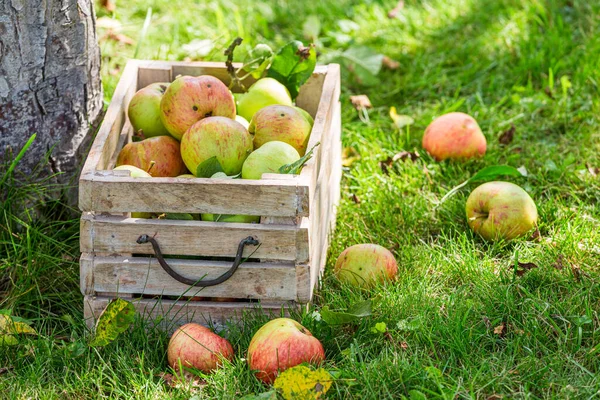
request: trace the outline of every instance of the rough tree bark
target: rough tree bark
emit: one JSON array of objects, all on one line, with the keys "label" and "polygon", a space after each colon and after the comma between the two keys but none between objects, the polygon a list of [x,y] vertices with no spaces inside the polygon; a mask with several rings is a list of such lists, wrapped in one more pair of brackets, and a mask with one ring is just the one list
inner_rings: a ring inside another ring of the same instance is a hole
[{"label": "rough tree bark", "polygon": [[58,181],[67,182],[76,173],[91,139],[93,127],[97,124],[102,112],[102,91],[100,79],[100,54],[96,36],[93,0],[0,0],[0,159],[11,150],[18,152],[33,133],[37,133],[37,138],[18,167],[27,174],[40,162],[48,151],[52,149],[49,161],[44,167],[49,173],[63,172]]}]

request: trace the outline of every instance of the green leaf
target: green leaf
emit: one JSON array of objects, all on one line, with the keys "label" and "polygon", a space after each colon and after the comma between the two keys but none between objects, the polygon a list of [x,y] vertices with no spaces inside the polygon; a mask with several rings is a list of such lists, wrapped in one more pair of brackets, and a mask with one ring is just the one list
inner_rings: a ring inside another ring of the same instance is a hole
[{"label": "green leaf", "polygon": [[165,213],[164,215],[164,219],[171,220],[194,220],[193,216],[191,214],[187,213]]},{"label": "green leaf", "polygon": [[254,394],[249,394],[244,396],[239,399],[242,400],[276,400],[278,399],[276,390],[270,390],[270,391],[259,394],[258,395]]},{"label": "green leaf", "polygon": [[501,176],[510,176],[521,177],[525,175],[522,172],[515,168],[507,165],[495,165],[483,168],[470,178],[458,185],[451,189],[440,201],[437,205],[440,205],[466,185],[473,182],[480,181],[488,181],[497,178]]},{"label": "green leaf", "polygon": [[370,330],[371,332],[376,334],[381,333],[385,333],[387,330],[387,326],[385,322],[378,322],[380,323],[376,323]]},{"label": "green leaf", "polygon": [[298,160],[293,163],[284,165],[279,168],[279,174],[298,174],[306,162],[312,157],[314,150],[321,142],[317,142],[305,155]]},{"label": "green leaf", "polygon": [[271,77],[279,81],[287,88],[290,93],[292,98],[295,99],[299,93],[299,89],[311,76],[316,65],[316,52],[314,46],[304,47],[302,43],[298,41],[292,41],[282,47],[274,57],[270,67],[267,72],[267,76]]},{"label": "green leaf", "polygon": [[213,175],[218,172],[224,172],[222,167],[216,156],[213,156],[200,164],[197,168],[196,173],[196,177],[207,178],[211,177]]},{"label": "green leaf", "polygon": [[420,318],[414,318],[412,319],[405,319],[398,322],[396,328],[402,331],[414,331],[418,330],[421,326],[422,322]]},{"label": "green leaf", "polygon": [[18,340],[15,336],[7,334],[0,334],[0,348],[6,346],[13,346],[18,344]]},{"label": "green leaf", "polygon": [[360,319],[371,315],[371,299],[357,303],[344,312],[335,312],[329,310],[328,306],[324,306],[320,311],[321,317],[323,321],[330,325],[339,325],[354,322]]},{"label": "green leaf", "polygon": [[135,316],[135,309],[132,303],[123,299],[117,298],[110,302],[100,316],[96,324],[95,335],[89,345],[93,347],[99,347],[107,345],[117,338],[121,333],[127,330],[133,321]]},{"label": "green leaf", "polygon": [[359,46],[355,47],[351,47],[342,52],[333,52],[325,59],[335,61],[341,64],[354,75],[358,83],[368,86],[374,85],[378,83],[377,75],[381,69],[384,56],[370,48],[365,46]]},{"label": "green leaf", "polygon": [[409,399],[412,400],[427,400],[427,396],[423,393],[417,390],[409,390],[408,395],[409,393]]}]

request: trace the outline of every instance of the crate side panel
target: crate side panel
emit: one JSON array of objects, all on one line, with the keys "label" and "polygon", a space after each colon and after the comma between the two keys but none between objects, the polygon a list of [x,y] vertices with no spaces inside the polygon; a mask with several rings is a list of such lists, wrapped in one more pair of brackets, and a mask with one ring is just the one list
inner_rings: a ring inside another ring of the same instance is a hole
[{"label": "crate side panel", "polygon": [[80,246],[82,252],[97,253],[116,253],[155,254],[150,243],[138,244],[137,239],[144,234],[154,237],[164,255],[179,255],[235,257],[240,241],[250,236],[260,241],[260,247],[245,246],[244,257],[262,258],[303,262],[307,260],[296,260],[297,255],[296,244],[298,227],[294,226],[190,221],[145,219],[85,214],[82,218],[82,228]]},{"label": "crate side panel", "polygon": [[[191,286],[178,282],[162,269],[155,257],[99,257],[87,256],[81,260],[82,268],[91,272],[85,282],[88,287],[84,294],[111,292],[156,295],[219,297],[229,297],[245,299],[296,300],[296,271],[293,263],[281,264],[247,262],[242,264],[231,278],[221,284],[204,288]],[[171,268],[182,276],[192,279],[214,279],[231,269],[232,262],[214,261],[198,261],[175,259],[165,259]]]}]

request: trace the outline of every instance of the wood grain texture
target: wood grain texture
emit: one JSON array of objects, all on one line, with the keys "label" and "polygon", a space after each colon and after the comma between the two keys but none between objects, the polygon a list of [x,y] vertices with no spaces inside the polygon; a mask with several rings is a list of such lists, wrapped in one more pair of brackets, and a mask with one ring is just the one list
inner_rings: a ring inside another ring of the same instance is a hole
[{"label": "wood grain texture", "polygon": [[137,85],[136,89],[139,90],[153,83],[161,82],[165,82],[169,83],[173,80],[172,71],[172,67],[167,65],[153,66],[147,66],[142,63],[138,70],[138,74]]},{"label": "wood grain texture", "polygon": [[[241,265],[231,278],[221,284],[204,288],[191,286],[180,283],[166,273],[154,257],[124,257],[120,256],[100,257],[84,253],[80,260],[81,270],[86,271],[86,279],[82,283],[82,293],[86,295],[110,292],[155,295],[218,297],[230,297],[244,299],[296,300],[296,269],[293,262],[282,264],[246,262]],[[215,279],[230,269],[233,262],[221,261],[201,261],[174,259],[166,259],[167,263],[178,273],[185,277],[193,279]]]},{"label": "wood grain texture", "polygon": [[188,179],[184,178],[134,178],[123,176],[116,176],[99,171],[82,175],[80,182],[80,207],[82,211],[115,213],[120,212],[154,212],[236,214],[265,216],[292,217],[309,215],[308,201],[309,188],[301,179],[279,180],[209,179],[205,178]]},{"label": "wood grain texture", "polygon": [[[178,327],[190,321],[211,327],[223,327],[230,323],[235,323],[240,320],[243,315],[266,315],[273,318],[289,315],[290,310],[299,308],[296,304],[291,302],[270,303],[266,304],[245,302],[204,302],[144,299],[132,299],[134,306],[142,319],[146,321],[150,327],[156,327],[171,333]],[[92,330],[98,317],[112,299],[107,297],[84,296],[84,318],[88,327]]]},{"label": "wood grain texture", "polygon": [[177,255],[235,257],[239,243],[250,235],[261,243],[260,247],[247,246],[244,252],[245,258],[251,254],[253,258],[306,262],[307,258],[297,260],[298,254],[303,255],[307,252],[299,253],[297,249],[298,231],[308,228],[285,225],[250,224],[195,221],[146,219],[84,214],[81,219],[80,248],[82,252],[93,253],[118,253],[155,254],[151,244],[137,244],[136,240],[143,234],[148,234],[156,239],[164,255]]}]

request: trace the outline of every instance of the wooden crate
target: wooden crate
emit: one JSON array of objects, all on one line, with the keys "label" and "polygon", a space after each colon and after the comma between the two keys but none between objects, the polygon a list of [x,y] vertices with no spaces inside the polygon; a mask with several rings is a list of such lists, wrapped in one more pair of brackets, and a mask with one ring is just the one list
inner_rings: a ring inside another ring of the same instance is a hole
[{"label": "wooden crate", "polygon": [[[213,75],[228,85],[230,81],[224,63],[194,62],[168,62],[131,60],[126,66],[81,174],[79,185],[79,205],[82,212],[80,273],[86,321],[91,325],[108,302],[115,297],[131,298],[139,312],[153,320],[223,324],[226,320],[238,318],[245,310],[259,308],[264,312],[279,314],[284,306],[297,307],[310,302],[325,263],[330,232],[334,227],[341,175],[341,148],[340,77],[338,65],[317,66],[312,76],[302,87],[295,103],[312,114],[314,121],[308,148],[320,141],[314,155],[298,175],[265,174],[261,180],[158,178],[130,178],[128,171],[112,171],[119,150],[131,140],[132,130],[126,115],[128,103],[137,90],[151,83],[172,80],[179,75]],[[164,254],[177,256],[167,260],[174,270],[186,277],[211,279],[219,276],[230,268],[240,240],[250,236],[261,242],[258,248],[245,248],[244,256],[252,255],[251,259],[243,263],[230,279],[218,285],[201,289],[183,284],[170,277],[159,265],[150,244],[139,244],[135,241],[143,234],[154,236]],[[154,212],[261,215],[261,224],[145,219],[131,218],[131,212]],[[236,298],[235,302],[210,301],[219,297]],[[253,83],[250,77],[244,84]]]}]

